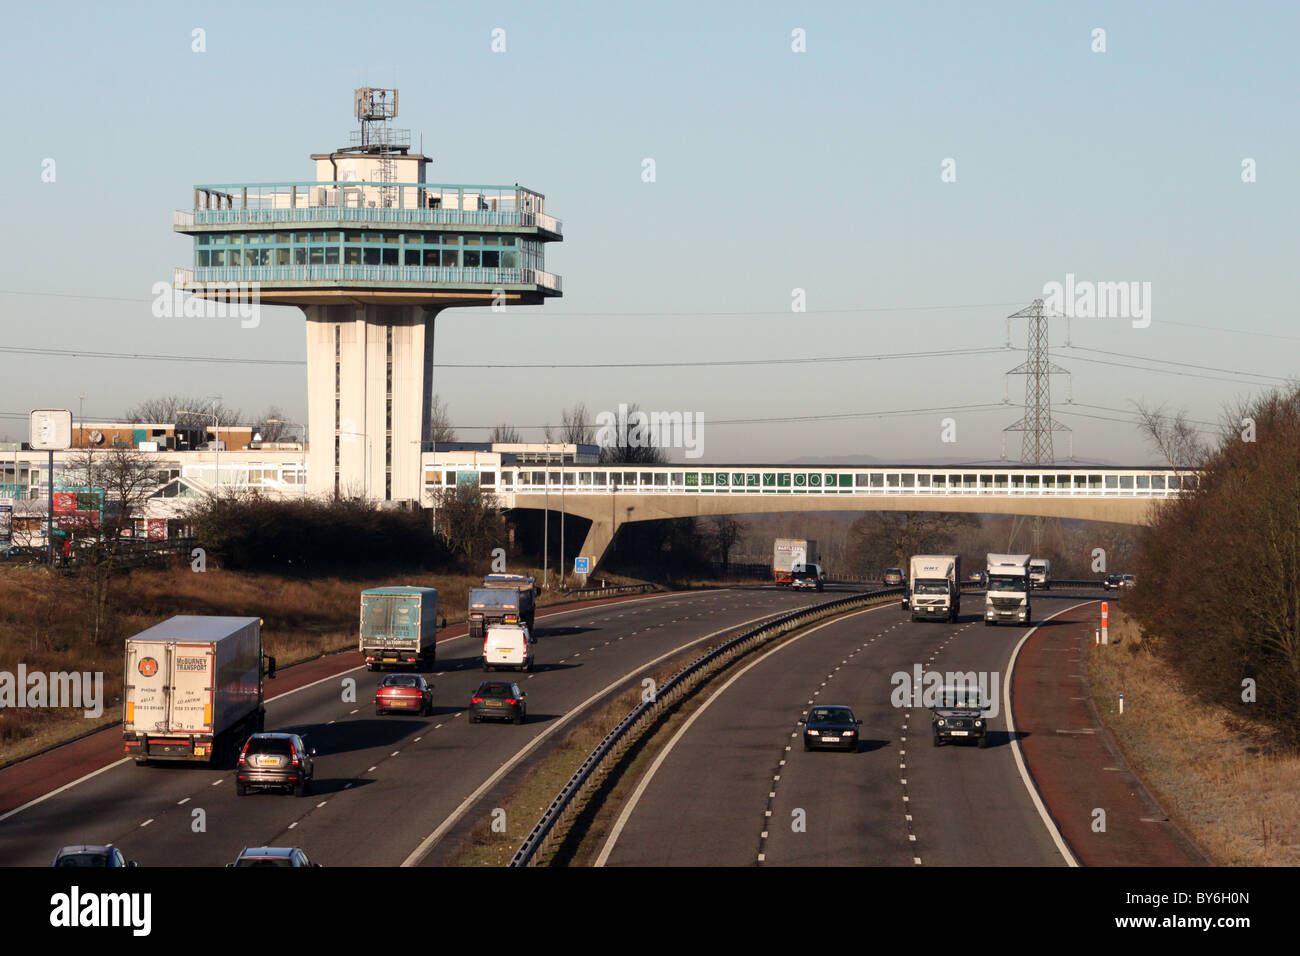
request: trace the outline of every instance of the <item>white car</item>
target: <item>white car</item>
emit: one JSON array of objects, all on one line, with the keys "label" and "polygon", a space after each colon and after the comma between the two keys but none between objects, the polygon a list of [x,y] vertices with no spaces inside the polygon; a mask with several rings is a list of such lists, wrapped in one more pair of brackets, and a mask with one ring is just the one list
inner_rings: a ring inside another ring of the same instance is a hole
[{"label": "white car", "polygon": [[1136,579],[1134,575],[1130,574],[1123,574],[1118,583],[1118,588],[1132,588],[1136,586]]},{"label": "white car", "polygon": [[536,640],[525,625],[493,625],[488,628],[484,640],[482,655],[482,665],[485,672],[500,668],[529,671],[534,669]]}]

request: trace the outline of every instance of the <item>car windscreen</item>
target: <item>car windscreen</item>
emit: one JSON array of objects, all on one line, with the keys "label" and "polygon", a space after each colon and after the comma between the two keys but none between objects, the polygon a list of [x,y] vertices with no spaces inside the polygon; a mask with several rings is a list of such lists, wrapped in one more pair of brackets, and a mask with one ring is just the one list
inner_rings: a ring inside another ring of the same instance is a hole
[{"label": "car windscreen", "polygon": [[512,696],[513,690],[510,684],[502,683],[485,683],[479,687],[476,696],[485,697],[507,697]]},{"label": "car windscreen", "polygon": [[260,857],[258,858],[242,858],[236,862],[236,867],[293,867],[293,861],[286,857]]},{"label": "car windscreen", "polygon": [[983,705],[978,689],[955,687],[945,687],[940,690],[937,706],[941,707],[975,709],[981,709]]},{"label": "car windscreen", "polygon": [[840,724],[853,722],[854,718],[850,710],[843,708],[815,708],[809,713],[808,723],[835,723]]},{"label": "car windscreen", "polygon": [[57,867],[106,867],[110,866],[109,853],[77,853],[60,856],[57,863]]},{"label": "car windscreen", "polygon": [[248,745],[248,753],[267,754],[290,756],[292,752],[291,741],[287,738],[251,738]]},{"label": "car windscreen", "polygon": [[390,675],[384,679],[382,686],[393,687],[410,687],[414,688],[419,686],[419,678],[412,675]]}]

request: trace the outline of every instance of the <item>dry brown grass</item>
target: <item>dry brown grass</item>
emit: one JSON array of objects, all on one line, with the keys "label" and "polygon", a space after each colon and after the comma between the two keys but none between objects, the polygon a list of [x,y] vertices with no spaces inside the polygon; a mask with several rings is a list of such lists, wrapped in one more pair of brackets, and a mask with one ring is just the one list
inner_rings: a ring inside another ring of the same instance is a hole
[{"label": "dry brown grass", "polygon": [[[1093,648],[1089,658],[1089,678],[1095,703],[1132,766],[1169,814],[1219,865],[1294,866],[1300,863],[1300,757],[1280,747],[1276,735],[1263,725],[1243,722],[1217,706],[1206,706],[1184,691],[1166,665],[1145,644],[1136,623],[1121,610],[1112,609],[1111,646]],[[1125,714],[1118,715],[1118,694],[1124,693]]]},{"label": "dry brown grass", "polygon": [[[482,580],[480,575],[388,572],[374,577],[306,579],[213,570],[195,574],[187,564],[169,569],[139,569],[123,576],[115,586],[107,628],[97,641],[84,628],[89,615],[83,584],[74,576],[51,575],[39,569],[11,569],[0,573],[0,671],[16,672],[20,661],[31,671],[88,671],[104,673],[104,717],[94,723],[72,709],[0,710],[0,766],[72,738],[96,726],[119,719],[122,675],[122,640],[178,613],[262,617],[266,649],[280,667],[356,647],[360,590],[397,583],[436,587],[439,592],[439,616],[452,623],[465,620],[469,589]],[[541,607],[572,600],[550,590],[538,599]],[[540,580],[540,569],[518,569],[518,573],[533,574]],[[610,583],[637,583],[609,577]]]}]

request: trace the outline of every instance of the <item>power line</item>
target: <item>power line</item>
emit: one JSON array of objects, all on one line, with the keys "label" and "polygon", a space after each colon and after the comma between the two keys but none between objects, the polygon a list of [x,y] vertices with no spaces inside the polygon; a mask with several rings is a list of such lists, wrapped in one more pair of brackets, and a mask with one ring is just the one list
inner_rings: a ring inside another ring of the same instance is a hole
[{"label": "power line", "polygon": [[1086,363],[1125,368],[1208,380],[1228,382],[1258,386],[1264,385],[1265,383],[1249,379],[1237,378],[1230,378],[1149,366],[1135,365],[1099,359],[1092,359],[1080,356],[1073,356],[1073,361],[1082,361]]},{"label": "power line", "polygon": [[[906,352],[796,358],[604,363],[435,363],[435,369],[592,369],[723,367],[816,364],[832,364],[999,353],[1006,350],[999,346]],[[154,353],[134,353],[10,346],[0,346],[0,353],[43,355],[70,358],[124,359],[129,360],[226,364],[243,364],[261,366],[306,366],[306,360],[171,355]]]},{"label": "power line", "polygon": [[1235,369],[1207,366],[1162,359],[1146,356],[1091,348],[1079,346],[1067,345],[1069,349],[1163,364],[1181,367],[1271,379],[1282,382],[1290,381],[1287,377],[1274,376],[1263,373],[1256,373]]}]

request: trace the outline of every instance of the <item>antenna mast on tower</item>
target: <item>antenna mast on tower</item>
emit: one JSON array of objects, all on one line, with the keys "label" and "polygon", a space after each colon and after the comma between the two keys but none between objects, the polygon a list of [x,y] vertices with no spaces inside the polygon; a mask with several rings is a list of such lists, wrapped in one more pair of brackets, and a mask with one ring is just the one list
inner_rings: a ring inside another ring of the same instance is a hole
[{"label": "antenna mast on tower", "polygon": [[[391,122],[398,110],[398,89],[361,88],[354,90],[354,113],[362,127],[351,134],[351,147],[357,151],[374,155],[378,161],[378,183],[394,183],[396,179],[394,157],[408,153],[410,145],[410,130],[392,129]],[[396,188],[386,187],[380,189],[381,205],[387,207],[396,206]]]}]

